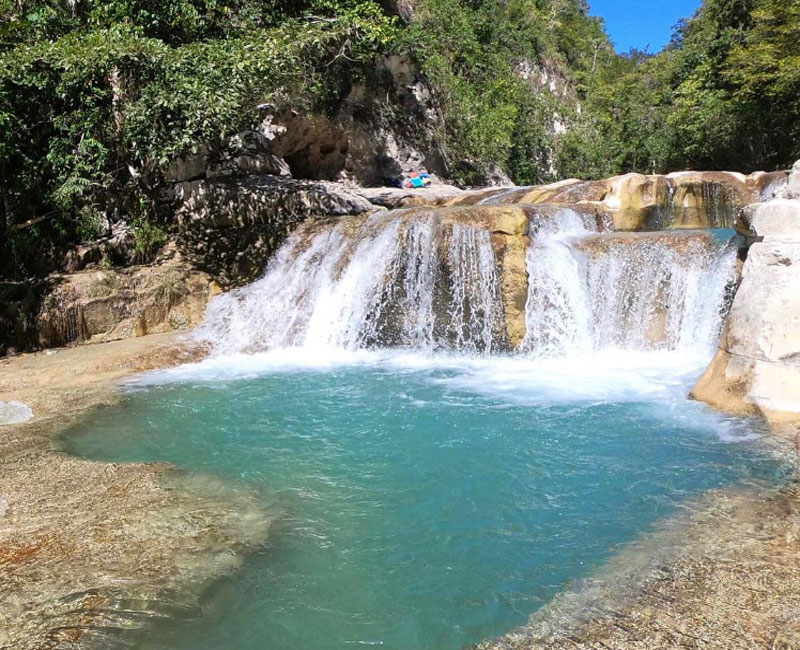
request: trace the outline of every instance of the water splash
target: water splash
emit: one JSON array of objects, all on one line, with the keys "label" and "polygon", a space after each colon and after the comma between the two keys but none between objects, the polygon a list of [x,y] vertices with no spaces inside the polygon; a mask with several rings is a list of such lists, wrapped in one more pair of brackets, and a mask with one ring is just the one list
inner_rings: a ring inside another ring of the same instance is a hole
[{"label": "water splash", "polygon": [[527,333],[521,347],[528,353],[539,356],[566,356],[610,349],[645,350],[695,350],[706,356],[717,340],[727,306],[729,285],[735,281],[736,249],[732,245],[719,249],[710,233],[601,234],[587,236],[578,229],[570,233],[539,237],[528,250],[529,293],[526,310]]},{"label": "water splash", "polygon": [[[212,342],[218,353],[251,353],[288,348],[320,351],[402,348],[424,353],[451,351],[474,356],[508,351],[502,262],[495,250],[484,207],[482,211],[457,221],[446,210],[401,210],[304,225],[284,244],[259,281],[214,300],[198,335]],[[527,211],[530,242],[526,257],[528,295],[525,310],[526,333],[517,351],[524,356],[559,357],[616,349],[639,350],[698,350],[707,355],[718,337],[726,307],[726,289],[735,279],[735,249],[716,246],[712,234],[686,231],[663,233],[607,233],[608,226],[593,213],[542,205]]]},{"label": "water splash", "polygon": [[500,292],[497,265],[489,232],[464,225],[444,223],[436,212],[415,213],[412,219],[401,211],[374,215],[365,221],[343,220],[335,224],[301,229],[289,239],[258,282],[215,299],[211,304],[198,335],[213,342],[219,353],[253,352],[285,347],[357,349],[367,347],[399,346],[421,350],[454,349],[487,353],[499,347]]}]

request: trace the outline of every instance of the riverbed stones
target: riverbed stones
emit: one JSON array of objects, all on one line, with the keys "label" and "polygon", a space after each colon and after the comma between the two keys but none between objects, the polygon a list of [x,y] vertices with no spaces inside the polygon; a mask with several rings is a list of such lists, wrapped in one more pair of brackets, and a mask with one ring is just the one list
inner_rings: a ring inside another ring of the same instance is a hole
[{"label": "riverbed stones", "polygon": [[532,617],[529,624],[499,638],[476,645],[472,650],[701,650],[796,650],[800,645],[800,631],[797,614],[800,609],[800,490],[791,484],[775,494],[741,489],[715,492],[685,508],[686,520],[677,519],[650,536],[636,540],[604,569],[554,599]]},{"label": "riverbed stones", "polygon": [[0,402],[25,401],[37,415],[31,422],[0,427],[0,554],[0,649],[15,650],[98,647],[122,631],[151,623],[154,616],[166,611],[186,611],[197,606],[197,596],[206,584],[239,566],[243,557],[265,541],[271,517],[244,486],[226,484],[212,477],[185,474],[163,464],[111,464],[86,460],[62,453],[54,440],[87,408],[119,402],[118,380],[133,372],[198,360],[203,350],[184,346],[175,335],[166,334],[59,350],[56,354],[38,353],[0,361]]}]

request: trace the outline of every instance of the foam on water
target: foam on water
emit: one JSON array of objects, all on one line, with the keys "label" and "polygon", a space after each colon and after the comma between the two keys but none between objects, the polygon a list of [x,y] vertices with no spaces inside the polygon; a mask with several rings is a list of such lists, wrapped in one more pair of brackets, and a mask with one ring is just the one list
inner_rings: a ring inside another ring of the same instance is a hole
[{"label": "foam on water", "polygon": [[214,299],[198,335],[213,344],[214,354],[202,362],[151,374],[136,380],[139,384],[209,381],[249,378],[271,373],[359,366],[426,373],[430,379],[476,393],[502,396],[518,404],[606,401],[619,402],[682,399],[713,353],[727,305],[727,289],[735,274],[735,249],[688,233],[631,240],[599,234],[594,216],[566,209],[536,213],[531,222],[531,243],[527,252],[528,296],[526,311],[527,334],[518,349],[499,354],[497,325],[503,311],[495,253],[487,231],[460,224],[445,225],[436,211],[408,214],[402,211],[381,213],[356,223],[344,221],[296,234],[281,249],[259,282]]},{"label": "foam on water", "polygon": [[[426,353],[493,354],[504,348],[504,308],[496,254],[488,231],[465,224],[447,224],[436,210],[417,212],[395,211],[299,231],[281,248],[259,281],[213,300],[197,336],[211,342],[216,354],[248,353],[305,348],[325,364],[341,358],[341,350],[400,348]],[[539,211],[531,217],[527,267],[526,335],[514,353],[532,357],[580,356],[612,349],[693,351],[705,359],[717,340],[729,298],[727,290],[735,278],[736,247],[711,244],[711,236],[689,233],[624,236],[600,233],[594,216],[566,209]]]}]

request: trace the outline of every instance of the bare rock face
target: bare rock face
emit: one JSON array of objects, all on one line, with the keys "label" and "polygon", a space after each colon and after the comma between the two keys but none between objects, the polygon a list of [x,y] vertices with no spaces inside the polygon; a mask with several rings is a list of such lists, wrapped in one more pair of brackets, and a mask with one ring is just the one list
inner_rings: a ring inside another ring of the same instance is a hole
[{"label": "bare rock face", "polygon": [[743,271],[743,279],[732,306],[725,335],[715,359],[693,390],[693,396],[725,410],[763,414],[773,420],[800,420],[800,285],[800,199],[783,199],[748,207],[742,220],[749,226],[751,237],[761,241],[751,246]]},{"label": "bare rock face", "polygon": [[204,178],[209,179],[226,178],[244,175],[261,174],[287,176],[291,173],[288,164],[272,150],[271,140],[262,133],[255,131],[244,131],[229,138],[218,148],[213,150],[207,146],[198,146],[195,151],[172,161],[165,173],[165,180],[169,183],[181,183]]},{"label": "bare rock face", "polygon": [[109,270],[93,270],[51,278],[51,286],[43,296],[35,320],[38,347],[55,347],[77,342],[99,342],[190,328],[200,322],[208,300],[215,290],[212,280],[205,274],[191,269],[182,263],[174,261],[161,265]]},{"label": "bare rock face", "polygon": [[362,214],[376,209],[367,199],[347,191],[341,186],[319,182],[300,181],[269,176],[253,176],[233,181],[195,181],[178,186],[177,193],[182,203],[176,214],[179,227],[178,243],[184,257],[197,267],[209,273],[225,287],[244,284],[256,278],[263,270],[268,259],[294,227],[308,218]]},{"label": "bare rock face", "polygon": [[109,235],[100,239],[79,245],[67,252],[64,259],[63,270],[68,273],[74,273],[83,270],[88,267],[105,265],[114,266],[125,266],[137,263],[136,239],[133,231],[129,225],[120,222],[113,225]]}]

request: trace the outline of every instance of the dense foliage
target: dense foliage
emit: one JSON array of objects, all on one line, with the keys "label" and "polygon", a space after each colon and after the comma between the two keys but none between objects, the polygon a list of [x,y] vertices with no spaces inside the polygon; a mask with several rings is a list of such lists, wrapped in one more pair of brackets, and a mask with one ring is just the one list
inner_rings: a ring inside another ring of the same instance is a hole
[{"label": "dense foliage", "polygon": [[453,173],[469,183],[471,172],[485,172],[487,166],[494,164],[505,170],[519,183],[534,183],[552,179],[556,172],[551,160],[554,120],[565,119],[575,111],[574,85],[580,85],[595,65],[598,50],[612,51],[601,21],[588,15],[588,4],[583,0],[471,0],[421,0],[417,8],[417,19],[406,34],[413,44],[421,65],[438,91],[445,117],[444,142],[453,162]]},{"label": "dense foliage", "polygon": [[607,175],[624,170],[664,172],[680,168],[753,170],[789,167],[800,155],[800,3],[783,0],[706,0],[696,15],[678,25],[671,45],[654,57],[635,52],[625,57],[611,56],[586,90],[584,117],[561,143],[561,170],[569,174]]},{"label": "dense foliage", "polygon": [[29,273],[51,266],[38,256],[49,248],[42,243],[91,239],[103,219],[124,218],[150,231],[155,173],[176,155],[259,123],[259,106],[322,106],[345,68],[370,60],[394,38],[394,23],[371,0],[288,2],[248,0],[163,0],[61,1],[0,0],[0,243],[4,243],[1,272],[25,268]]},{"label": "dense foliage", "polygon": [[[60,244],[92,239],[108,220],[125,219],[137,228],[137,240],[158,241],[169,224],[154,220],[160,172],[173,157],[258,124],[266,111],[289,107],[315,112],[333,111],[356,79],[367,74],[377,54],[410,54],[431,84],[442,119],[437,138],[454,178],[467,183],[483,180],[495,169],[505,170],[517,183],[535,183],[565,176],[598,177],[626,171],[661,172],[683,167],[748,169],[785,167],[800,155],[800,3],[781,0],[706,0],[698,13],[678,26],[672,43],[662,53],[615,54],[600,20],[589,16],[585,0],[61,0],[0,0],[0,276],[41,273],[53,267],[46,255]],[[400,3],[413,7],[414,19],[407,23],[394,16]]]}]

